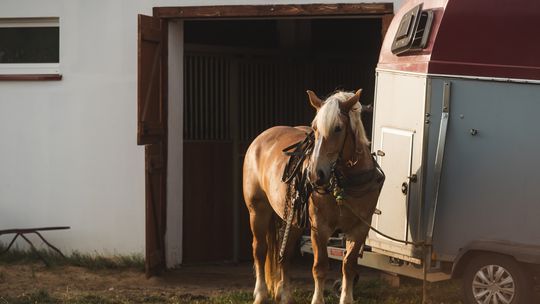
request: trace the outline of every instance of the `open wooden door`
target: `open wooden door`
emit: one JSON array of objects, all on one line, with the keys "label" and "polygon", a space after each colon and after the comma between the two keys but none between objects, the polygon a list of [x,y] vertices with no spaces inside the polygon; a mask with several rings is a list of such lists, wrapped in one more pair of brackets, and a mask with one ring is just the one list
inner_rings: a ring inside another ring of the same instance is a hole
[{"label": "open wooden door", "polygon": [[164,240],[166,225],[166,159],[167,144],[166,137],[167,131],[166,66],[167,62],[166,45],[166,29],[165,22],[160,19],[147,16],[138,15],[138,114],[137,141],[139,145],[146,145],[145,150],[146,228],[146,249],[145,256],[147,276],[158,274],[165,268],[165,247]]}]

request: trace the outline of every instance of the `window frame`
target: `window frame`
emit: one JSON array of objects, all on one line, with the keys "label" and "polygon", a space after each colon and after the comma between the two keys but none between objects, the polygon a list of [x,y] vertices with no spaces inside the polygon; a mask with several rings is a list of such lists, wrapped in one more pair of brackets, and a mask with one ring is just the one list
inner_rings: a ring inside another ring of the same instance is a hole
[{"label": "window frame", "polygon": [[[0,63],[0,80],[60,80],[62,77],[60,70],[60,55],[59,58],[59,62],[55,63]],[[6,28],[15,27],[19,28],[30,27],[56,27],[60,28],[60,17],[34,17],[30,18],[22,17],[20,18],[0,18],[0,28]]]}]

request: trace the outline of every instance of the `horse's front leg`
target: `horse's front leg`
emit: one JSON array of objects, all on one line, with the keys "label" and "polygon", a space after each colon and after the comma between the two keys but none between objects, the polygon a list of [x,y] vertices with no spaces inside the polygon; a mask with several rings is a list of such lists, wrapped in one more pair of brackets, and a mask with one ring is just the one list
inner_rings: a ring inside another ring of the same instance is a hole
[{"label": "horse's front leg", "polygon": [[354,278],[357,273],[356,270],[358,267],[357,263],[358,263],[359,252],[364,241],[355,241],[347,240],[346,247],[346,254],[343,260],[342,269],[343,278],[342,279],[342,287],[340,299],[340,304],[353,303],[353,298]]},{"label": "horse's front leg", "polygon": [[[342,287],[340,299],[340,304],[353,303],[353,296],[354,278],[357,274],[359,253],[362,245],[365,241],[370,228],[363,224],[359,224],[355,229],[347,232],[346,254],[343,260],[342,269],[343,278],[342,279]],[[367,219],[371,222],[371,216]]]},{"label": "horse's front leg", "polygon": [[315,285],[315,288],[311,304],[320,304],[324,303],[324,289],[325,281],[329,266],[329,263],[327,249],[327,243],[330,236],[329,229],[324,229],[327,228],[318,226],[316,227],[312,227],[311,235],[312,245],[314,256],[314,260],[313,267],[312,271]]}]

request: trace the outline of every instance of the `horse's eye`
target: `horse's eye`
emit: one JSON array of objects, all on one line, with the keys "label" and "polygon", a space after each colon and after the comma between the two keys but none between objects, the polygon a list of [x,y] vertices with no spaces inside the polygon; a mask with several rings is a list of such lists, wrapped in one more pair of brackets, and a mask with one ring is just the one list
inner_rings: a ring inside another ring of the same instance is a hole
[{"label": "horse's eye", "polygon": [[342,129],[340,126],[336,126],[334,130],[335,132],[339,132],[343,130]]}]

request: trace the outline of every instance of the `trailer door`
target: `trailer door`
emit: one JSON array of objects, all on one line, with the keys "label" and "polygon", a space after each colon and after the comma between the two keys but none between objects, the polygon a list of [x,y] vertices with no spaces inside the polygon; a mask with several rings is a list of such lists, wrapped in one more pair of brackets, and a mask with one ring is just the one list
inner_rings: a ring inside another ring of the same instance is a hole
[{"label": "trailer door", "polygon": [[[416,240],[419,233],[420,211],[421,201],[422,161],[424,134],[426,91],[426,77],[422,76],[384,71],[378,71],[376,89],[372,149],[377,155],[378,160],[387,177],[379,199],[378,208],[382,214],[373,216],[373,225],[382,232],[400,240]],[[419,257],[412,246],[407,246],[389,239],[372,231],[366,242],[376,251],[410,261],[420,263]]]},{"label": "trailer door", "polygon": [[[384,157],[380,157],[379,163],[383,169],[388,175],[385,181],[387,186],[381,194],[378,206],[379,210],[383,210],[388,211],[376,218],[376,226],[385,228],[384,233],[396,238],[405,240],[408,236],[407,221],[407,212],[409,196],[409,189],[411,176],[412,149],[413,147],[414,131],[387,127],[381,127],[381,133],[380,148],[376,151],[383,151]],[[379,238],[386,239],[384,236],[377,234]]]}]

